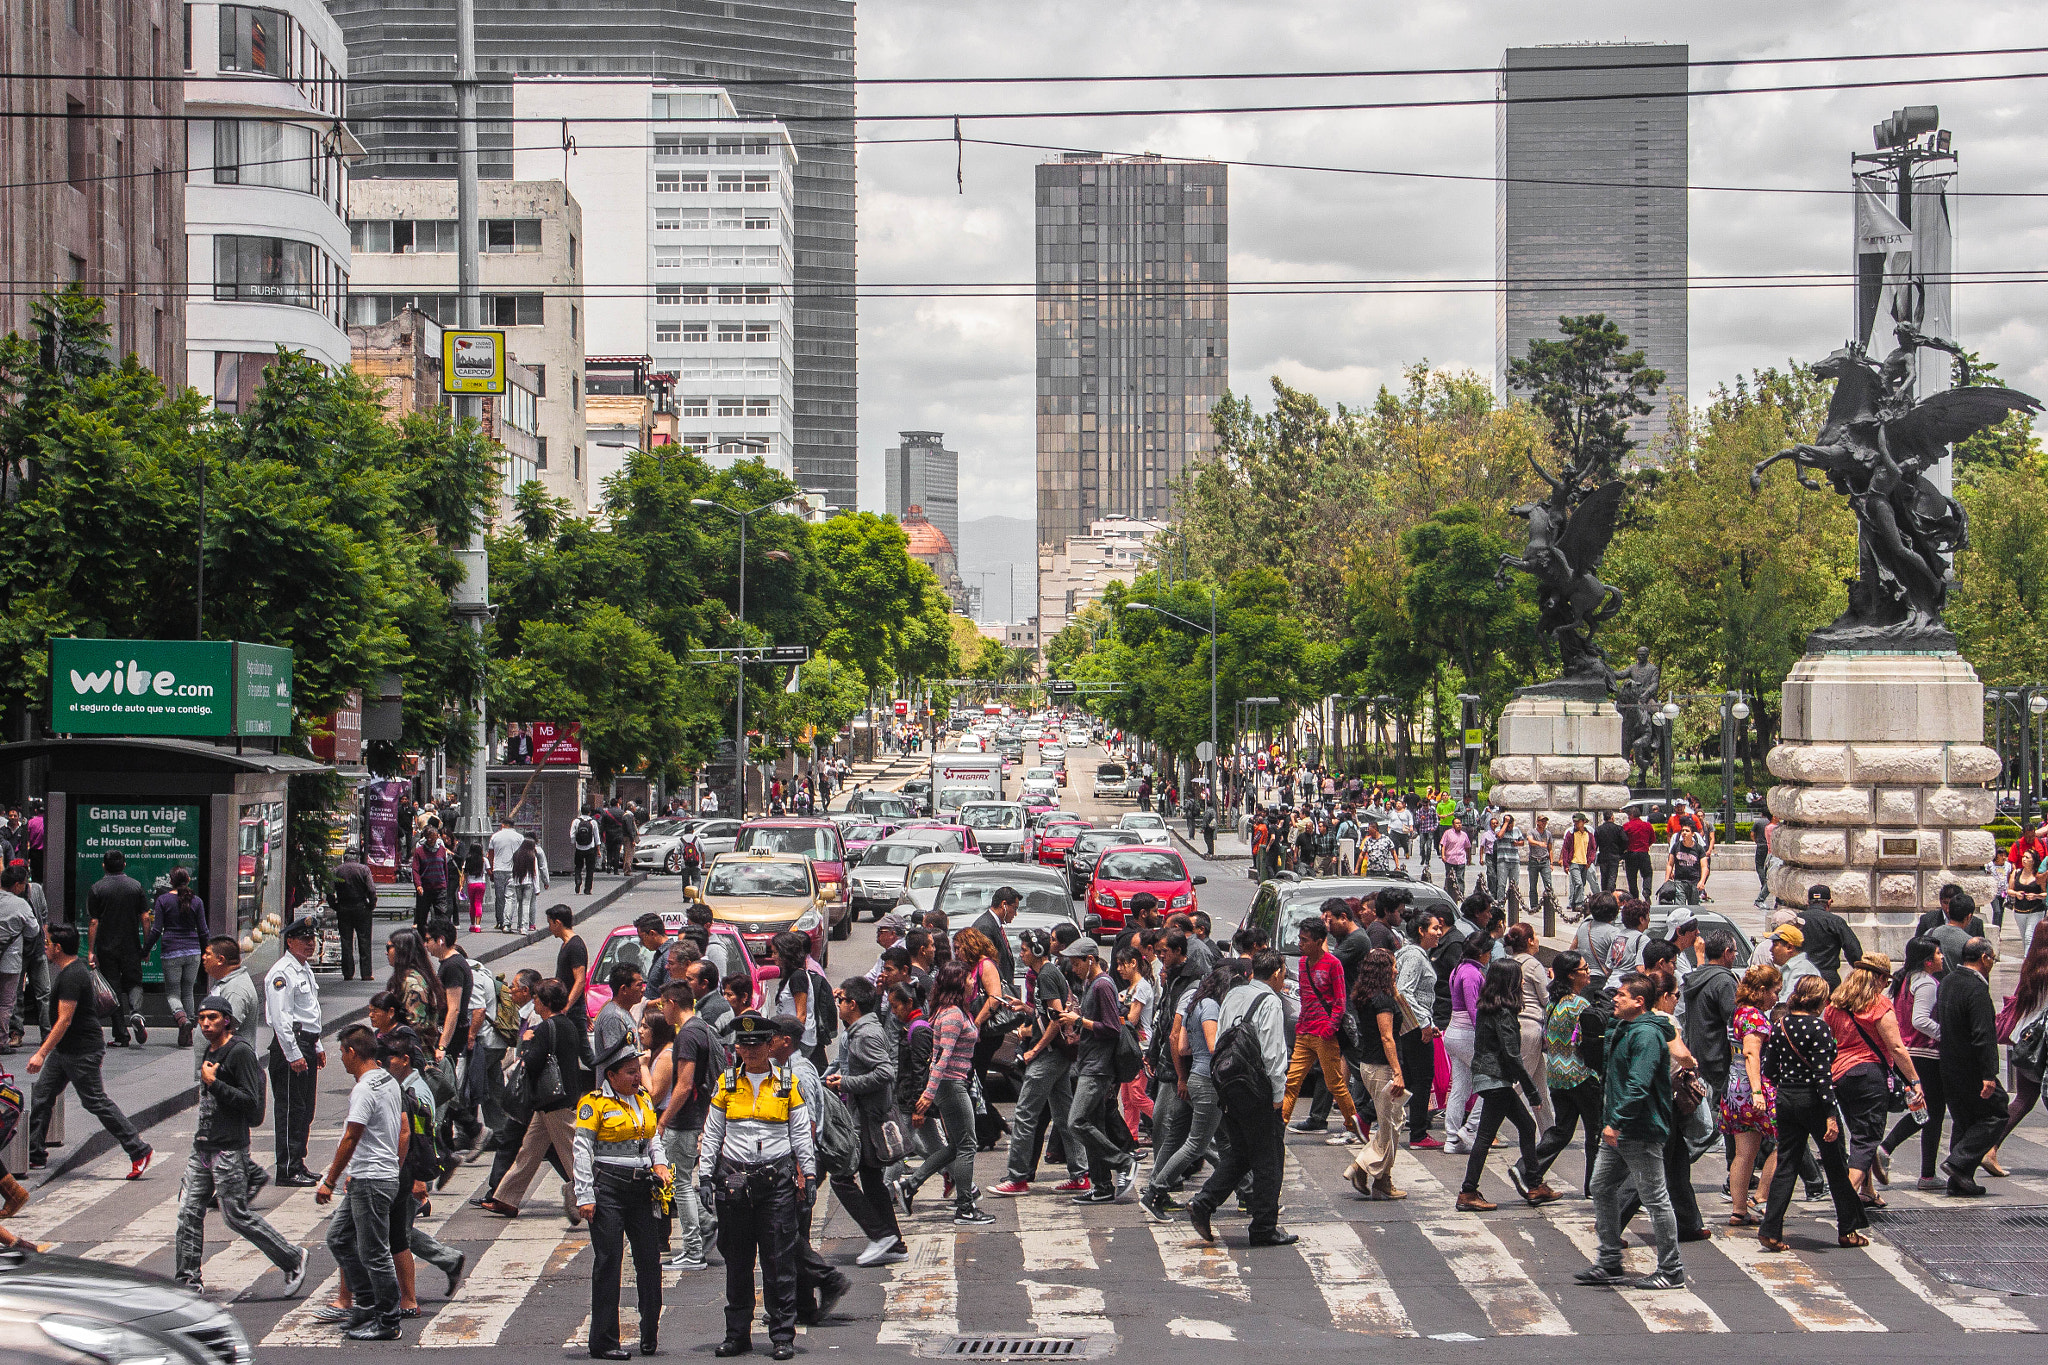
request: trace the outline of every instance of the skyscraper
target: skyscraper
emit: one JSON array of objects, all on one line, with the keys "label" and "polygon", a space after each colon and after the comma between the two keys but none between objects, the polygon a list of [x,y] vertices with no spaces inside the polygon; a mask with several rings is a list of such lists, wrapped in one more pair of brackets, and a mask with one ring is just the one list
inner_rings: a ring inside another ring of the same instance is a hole
[{"label": "skyscraper", "polygon": [[1056,549],[1105,516],[1165,517],[1171,514],[1171,487],[1191,464],[1210,456],[1216,445],[1210,414],[1228,380],[1227,167],[1219,163],[1068,153],[1036,169],[1037,393],[1037,534],[1039,546]]},{"label": "skyscraper", "polygon": [[[856,507],[857,360],[853,288],[855,276],[855,0],[763,0],[740,7],[715,0],[591,0],[573,9],[533,7],[513,0],[478,0],[479,112],[484,120],[513,117],[512,77],[518,74],[651,77],[728,88],[740,116],[786,119],[795,144],[794,463],[799,484],[823,492],[831,510]],[[433,0],[331,0],[330,8],[347,36],[351,76],[389,78],[431,73],[441,83],[352,87],[349,109],[369,154],[353,175],[453,177],[455,160],[453,113],[453,10]],[[479,129],[481,174],[511,178],[515,125],[523,146],[545,136],[544,126],[484,122]],[[646,128],[615,128],[610,140],[651,139]],[[609,283],[592,273],[592,288]]]},{"label": "skyscraper", "polygon": [[1631,434],[1640,447],[1667,431],[1668,400],[1688,391],[1687,46],[1683,45],[1586,44],[1507,50],[1497,84],[1504,101],[1497,109],[1496,326],[1495,389],[1505,395],[1509,360],[1525,357],[1530,338],[1556,339],[1558,317],[1603,312],[1667,376],[1652,413],[1631,421]]},{"label": "skyscraper", "polygon": [[942,433],[931,431],[901,431],[899,445],[886,450],[885,475],[885,511],[900,520],[912,506],[920,506],[931,523],[943,532],[957,552],[960,542],[958,484],[959,456],[945,447]]}]

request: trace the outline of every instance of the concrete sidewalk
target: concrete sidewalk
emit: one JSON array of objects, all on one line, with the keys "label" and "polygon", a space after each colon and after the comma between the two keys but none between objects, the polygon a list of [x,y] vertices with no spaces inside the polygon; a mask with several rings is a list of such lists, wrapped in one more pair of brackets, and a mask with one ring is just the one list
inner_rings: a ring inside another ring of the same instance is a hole
[{"label": "concrete sidewalk", "polygon": [[[197,1104],[198,1092],[193,1079],[191,1050],[176,1047],[176,1029],[151,1025],[148,1044],[107,1049],[102,1072],[107,1091],[141,1132]],[[410,919],[380,918],[373,923],[372,948],[379,974],[344,982],[338,967],[316,968],[321,991],[324,1037],[367,1017],[367,1001],[384,986],[382,941],[393,929],[410,926]],[[64,1145],[52,1143],[51,1162],[38,1183],[45,1183],[113,1149],[113,1138],[84,1109],[73,1090],[67,1090],[63,1103]],[[599,874],[589,895],[564,894],[561,881],[541,895],[541,911],[558,904],[570,905],[579,924],[596,916],[632,889],[650,880],[650,873],[630,876]],[[526,935],[486,931],[472,935],[464,925],[461,946],[466,955],[488,964],[550,937],[543,928]],[[255,1042],[259,1056],[267,1056],[270,1030],[259,1028]],[[35,1080],[17,1063],[17,1081],[31,1094]],[[24,1060],[34,1050],[26,1039],[18,1056]],[[484,919],[488,925],[492,912],[487,894]]]}]

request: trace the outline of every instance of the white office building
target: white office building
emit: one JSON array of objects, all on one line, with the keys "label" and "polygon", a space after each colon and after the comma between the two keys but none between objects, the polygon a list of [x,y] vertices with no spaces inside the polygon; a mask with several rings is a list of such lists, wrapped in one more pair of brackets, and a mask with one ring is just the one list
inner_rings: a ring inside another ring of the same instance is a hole
[{"label": "white office building", "polygon": [[184,7],[185,106],[189,132],[184,204],[188,258],[187,381],[224,411],[240,412],[260,386],[262,372],[280,344],[340,369],[351,363],[344,311],[351,263],[346,162],[363,150],[341,123],[346,56],[341,33],[322,0],[273,0],[264,7],[194,2]]},{"label": "white office building", "polygon": [[[739,117],[724,90],[631,79],[601,82],[521,76],[514,84],[515,116],[561,133],[562,146],[516,150],[516,176],[561,178],[583,206],[590,266],[586,280],[590,354],[650,356],[657,371],[673,375],[678,440],[721,466],[754,457],[793,475],[794,145],[781,122]],[[646,132],[626,134],[642,118]]]}]

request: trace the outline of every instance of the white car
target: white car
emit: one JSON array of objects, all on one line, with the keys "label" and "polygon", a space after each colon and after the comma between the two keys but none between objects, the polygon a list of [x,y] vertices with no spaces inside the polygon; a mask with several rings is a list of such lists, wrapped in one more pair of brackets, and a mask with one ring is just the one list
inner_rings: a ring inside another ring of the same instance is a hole
[{"label": "white car", "polygon": [[1066,742],[1069,747],[1076,749],[1085,749],[1089,742],[1089,735],[1085,730],[1068,730],[1066,737]]},{"label": "white car", "polygon": [[882,840],[869,847],[850,873],[851,912],[856,918],[863,912],[871,912],[878,918],[896,905],[903,897],[909,867],[918,859],[940,851],[940,840],[918,837],[913,833],[904,833]]},{"label": "white car", "polygon": [[1116,828],[1130,833],[1132,842],[1154,847],[1170,847],[1172,843],[1172,834],[1163,818],[1156,814],[1144,812],[1132,812],[1121,817]]},{"label": "white car", "polygon": [[1066,747],[1055,741],[1050,740],[1041,742],[1039,749],[1040,757],[1043,762],[1055,765],[1066,757]]},{"label": "white car", "polygon": [[1026,742],[1038,741],[1043,737],[1044,731],[1042,726],[1036,723],[1029,723],[1022,727],[1021,736]]},{"label": "white car", "polygon": [[920,914],[932,908],[937,894],[949,870],[955,865],[986,862],[980,855],[964,853],[931,853],[919,857],[910,864],[906,873],[902,904]]},{"label": "white car", "polygon": [[1042,766],[1027,769],[1023,775],[1022,784],[1023,794],[1027,797],[1036,791],[1056,799],[1059,785],[1058,773],[1052,768]]},{"label": "white car", "polygon": [[960,737],[955,746],[956,750],[963,753],[984,753],[983,739],[971,732]]}]

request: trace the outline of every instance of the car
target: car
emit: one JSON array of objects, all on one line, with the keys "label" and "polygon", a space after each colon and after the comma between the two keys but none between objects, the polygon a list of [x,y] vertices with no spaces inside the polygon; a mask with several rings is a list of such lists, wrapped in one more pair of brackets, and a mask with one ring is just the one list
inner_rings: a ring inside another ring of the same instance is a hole
[{"label": "car", "polygon": [[906,874],[904,902],[910,910],[920,914],[934,906],[938,892],[948,873],[957,865],[987,863],[979,854],[957,853],[932,853],[920,857],[911,864]]},{"label": "car", "polygon": [[1128,842],[1156,847],[1172,847],[1172,833],[1164,818],[1157,814],[1146,812],[1134,812],[1123,815],[1115,827],[1131,836]]},{"label": "car", "polygon": [[800,854],[810,859],[816,867],[820,891],[828,905],[831,937],[843,938],[850,932],[851,920],[845,841],[838,826],[830,820],[812,817],[772,817],[748,821],[740,830],[734,846],[735,851],[766,849],[774,852]]},{"label": "car", "polygon": [[[1053,813],[1057,810],[1058,797],[1055,793],[1039,791],[1025,793],[1020,801],[1026,812],[1027,823],[1041,816]],[[1027,834],[1026,847],[1022,855],[1027,861],[1030,857]]]},{"label": "car", "polygon": [[1032,722],[1024,725],[1020,732],[1021,738],[1027,741],[1036,742],[1042,738],[1044,731],[1042,724]]},{"label": "car", "polygon": [[930,814],[931,782],[928,776],[917,776],[904,781],[898,789],[899,794],[910,797],[919,808],[917,814]]},{"label": "car", "polygon": [[[585,994],[589,1018],[594,1019],[613,997],[612,972],[620,963],[631,963],[645,978],[654,964],[654,955],[639,942],[637,928],[630,924],[613,928],[600,944],[595,962],[591,966]],[[753,958],[739,929],[734,924],[715,922],[708,927],[707,957],[712,959],[723,980],[738,973],[744,966],[754,986],[754,1003],[761,999],[761,982],[777,974],[772,963],[765,966]],[[675,940],[687,923],[682,910],[660,912],[669,941]]]},{"label": "car", "polygon": [[909,822],[899,828],[899,835],[917,834],[921,837],[930,836],[938,840],[938,851],[974,853],[979,854],[981,850],[974,831],[966,826],[936,819]]},{"label": "car", "polygon": [[1084,817],[1070,816],[1063,812],[1052,812],[1040,822],[1033,832],[1030,843],[1030,857],[1040,865],[1063,869],[1075,842],[1083,832],[1092,829],[1092,824]]},{"label": "car", "polygon": [[1126,845],[1126,841],[1121,831],[1090,828],[1077,835],[1065,861],[1065,869],[1071,898],[1079,899],[1085,898],[1094,872],[1095,865],[1102,853],[1109,849]]},{"label": "car", "polygon": [[984,751],[984,745],[980,736],[971,731],[960,736],[954,746],[956,751],[964,753],[980,753]]},{"label": "car", "polygon": [[1085,749],[1090,741],[1089,733],[1084,729],[1074,728],[1067,732],[1065,742],[1068,747],[1074,749]]},{"label": "car", "polygon": [[856,918],[865,911],[871,911],[878,920],[903,898],[908,867],[919,857],[943,850],[938,840],[918,837],[919,831],[901,833],[873,845],[851,874],[852,914]]},{"label": "car", "polygon": [[1056,796],[1057,789],[1060,784],[1057,772],[1049,766],[1037,766],[1025,770],[1022,779],[1022,788],[1024,795],[1028,797],[1034,791]]},{"label": "car", "polygon": [[230,1311],[169,1278],[128,1269],[109,1260],[30,1252],[23,1243],[0,1253],[0,1360],[53,1365],[248,1365],[253,1358],[245,1332]]},{"label": "car", "polygon": [[672,874],[681,872],[683,863],[682,854],[683,837],[692,820],[685,818],[664,817],[652,819],[641,827],[633,859],[635,868],[659,869]]},{"label": "car", "polygon": [[1720,910],[1707,906],[1687,906],[1652,904],[1646,930],[1652,939],[1667,938],[1666,927],[1673,915],[1685,909],[1697,918],[1702,939],[1708,934],[1718,931],[1730,933],[1734,940],[1740,964],[1748,964],[1756,947],[1750,935],[1732,918]]},{"label": "car", "polygon": [[1456,901],[1439,886],[1398,876],[1383,876],[1297,880],[1279,879],[1263,881],[1237,928],[1255,927],[1266,932],[1273,948],[1284,957],[1291,980],[1296,972],[1300,953],[1299,926],[1303,921],[1320,916],[1322,903],[1333,896],[1364,901],[1376,897],[1381,890],[1394,886],[1410,893],[1415,907],[1456,915]]},{"label": "car", "polygon": [[1021,899],[1017,921],[1010,926],[1013,945],[1016,933],[1033,926],[1050,928],[1061,919],[1078,922],[1070,898],[1065,895],[1061,877],[1049,869],[985,864],[956,866],[949,870],[932,904],[947,916],[951,933],[956,934],[989,907],[995,892],[1006,885],[1019,891]]},{"label": "car", "polygon": [[1098,858],[1084,903],[1087,911],[1101,916],[1105,924],[1122,925],[1131,899],[1142,892],[1149,892],[1158,900],[1160,912],[1167,914],[1195,911],[1199,907],[1195,887],[1206,884],[1206,876],[1190,874],[1184,859],[1178,851],[1148,846],[1126,844],[1108,849]]},{"label": "car", "polygon": [[963,804],[960,810],[960,823],[975,831],[982,855],[993,861],[1022,861],[1025,857],[1024,842],[1028,813],[1022,802],[976,801]]},{"label": "car", "polygon": [[862,789],[850,793],[842,811],[867,816],[877,820],[900,822],[916,818],[926,812],[919,808],[924,804],[917,795],[899,792],[887,792]]},{"label": "car", "polygon": [[875,822],[862,819],[855,821],[840,821],[841,831],[846,843],[847,859],[850,867],[857,867],[872,846],[888,838],[896,832],[898,825],[892,822]]},{"label": "car", "polygon": [[721,854],[707,868],[703,885],[686,888],[685,898],[701,901],[711,909],[714,919],[736,927],[752,960],[773,961],[772,938],[783,931],[803,933],[811,940],[810,953],[821,961],[827,960],[832,902],[824,896],[813,860],[802,854],[759,849]]},{"label": "car", "polygon": [[1093,794],[1096,798],[1121,797],[1127,795],[1128,783],[1127,771],[1122,764],[1114,761],[1101,763],[1096,770],[1093,787]]}]

